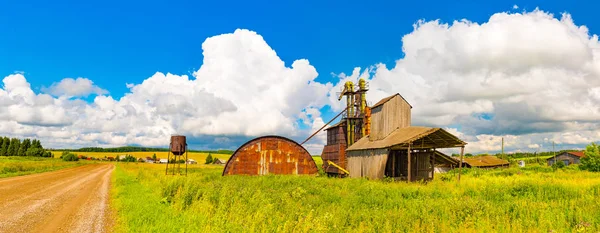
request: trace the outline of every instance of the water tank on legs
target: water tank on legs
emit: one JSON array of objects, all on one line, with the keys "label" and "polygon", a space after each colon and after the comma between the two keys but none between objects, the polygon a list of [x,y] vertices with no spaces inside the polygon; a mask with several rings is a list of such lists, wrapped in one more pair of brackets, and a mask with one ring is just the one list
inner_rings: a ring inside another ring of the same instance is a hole
[{"label": "water tank on legs", "polygon": [[172,154],[177,155],[183,155],[186,151],[186,144],[187,146],[186,140],[186,136],[180,135],[173,135],[171,136],[171,140],[170,149]]}]

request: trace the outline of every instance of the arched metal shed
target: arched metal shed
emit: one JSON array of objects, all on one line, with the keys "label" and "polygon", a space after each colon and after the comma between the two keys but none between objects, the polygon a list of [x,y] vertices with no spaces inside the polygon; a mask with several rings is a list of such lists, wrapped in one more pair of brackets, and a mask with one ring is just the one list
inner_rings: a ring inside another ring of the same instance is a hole
[{"label": "arched metal shed", "polygon": [[223,176],[228,175],[256,175],[279,174],[286,174],[305,175],[319,173],[315,162],[308,151],[298,143],[290,139],[279,136],[263,136],[251,140],[247,142],[235,151],[233,155],[228,160],[223,172]]}]

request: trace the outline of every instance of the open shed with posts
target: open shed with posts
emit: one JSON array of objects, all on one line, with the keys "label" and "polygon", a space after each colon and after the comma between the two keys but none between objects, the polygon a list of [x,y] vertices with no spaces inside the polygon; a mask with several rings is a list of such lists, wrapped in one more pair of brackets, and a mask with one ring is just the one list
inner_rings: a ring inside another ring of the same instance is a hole
[{"label": "open shed with posts", "polygon": [[371,179],[380,179],[386,177],[391,177],[395,179],[412,181],[433,179],[436,156],[436,150],[443,148],[461,148],[461,155],[464,151],[465,142],[443,129],[427,127],[411,126],[411,105],[399,94],[395,94],[380,101],[372,107],[371,133],[357,141],[346,149],[347,165],[350,177],[367,177]]}]

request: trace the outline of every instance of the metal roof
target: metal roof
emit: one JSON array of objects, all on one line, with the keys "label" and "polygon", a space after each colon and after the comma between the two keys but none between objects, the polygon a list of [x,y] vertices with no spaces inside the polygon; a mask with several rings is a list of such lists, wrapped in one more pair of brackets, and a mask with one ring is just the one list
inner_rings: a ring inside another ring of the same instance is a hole
[{"label": "metal roof", "polygon": [[[583,151],[576,151],[572,152],[565,152],[555,155],[558,156],[559,156],[563,154],[570,154],[572,155],[580,158],[585,156],[585,155]],[[550,160],[554,158],[554,156],[550,157],[545,160]]]},{"label": "metal roof", "polygon": [[454,158],[443,153],[437,150],[435,152],[435,163],[438,164],[448,164],[456,166],[460,165],[459,164],[459,160],[455,159]]},{"label": "metal roof", "polygon": [[488,156],[480,156],[468,158],[463,158],[463,163],[466,163],[472,167],[485,167],[496,166],[507,165],[510,163],[506,160],[504,160],[491,155],[486,155]]},{"label": "metal roof", "polygon": [[385,103],[392,99],[392,98],[396,96],[400,96],[400,98],[401,98],[412,108],[413,106],[408,103],[409,102],[398,93],[395,94],[390,96],[382,99],[372,106],[371,107],[372,109],[384,104]]},{"label": "metal roof", "polygon": [[331,125],[331,126],[324,129],[325,131],[331,129],[335,127],[337,127],[341,125],[346,123],[346,121],[344,120],[341,121],[333,125]]},{"label": "metal roof", "polygon": [[396,149],[405,148],[412,143],[411,148],[419,149],[420,148],[447,148],[464,146],[466,143],[443,129],[439,128],[434,128],[415,126],[411,126],[409,127],[399,128],[395,130],[383,139],[371,141],[368,136],[362,138],[346,149],[347,151],[371,149],[376,149],[389,148]]}]

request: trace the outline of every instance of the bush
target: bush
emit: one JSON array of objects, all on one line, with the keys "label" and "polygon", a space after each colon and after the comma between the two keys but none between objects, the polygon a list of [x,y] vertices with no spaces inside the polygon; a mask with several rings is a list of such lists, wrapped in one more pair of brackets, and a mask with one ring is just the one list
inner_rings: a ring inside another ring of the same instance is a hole
[{"label": "bush", "polygon": [[552,166],[553,169],[559,169],[559,168],[561,169],[565,167],[566,166],[564,162],[563,161],[559,161],[552,164]]},{"label": "bush", "polygon": [[594,144],[596,143],[591,143],[591,144],[587,146],[585,152],[584,150],[584,154],[585,156],[580,160],[581,166],[580,164],[580,169],[585,170],[596,172],[600,172],[600,145]]},{"label": "bush", "polygon": [[127,162],[135,162],[137,161],[136,157],[135,157],[131,155],[126,155],[125,158],[120,160],[120,161]]},{"label": "bush", "polygon": [[63,155],[60,157],[65,161],[77,161],[80,159],[77,156],[77,155],[67,152],[65,154],[63,151]]}]

